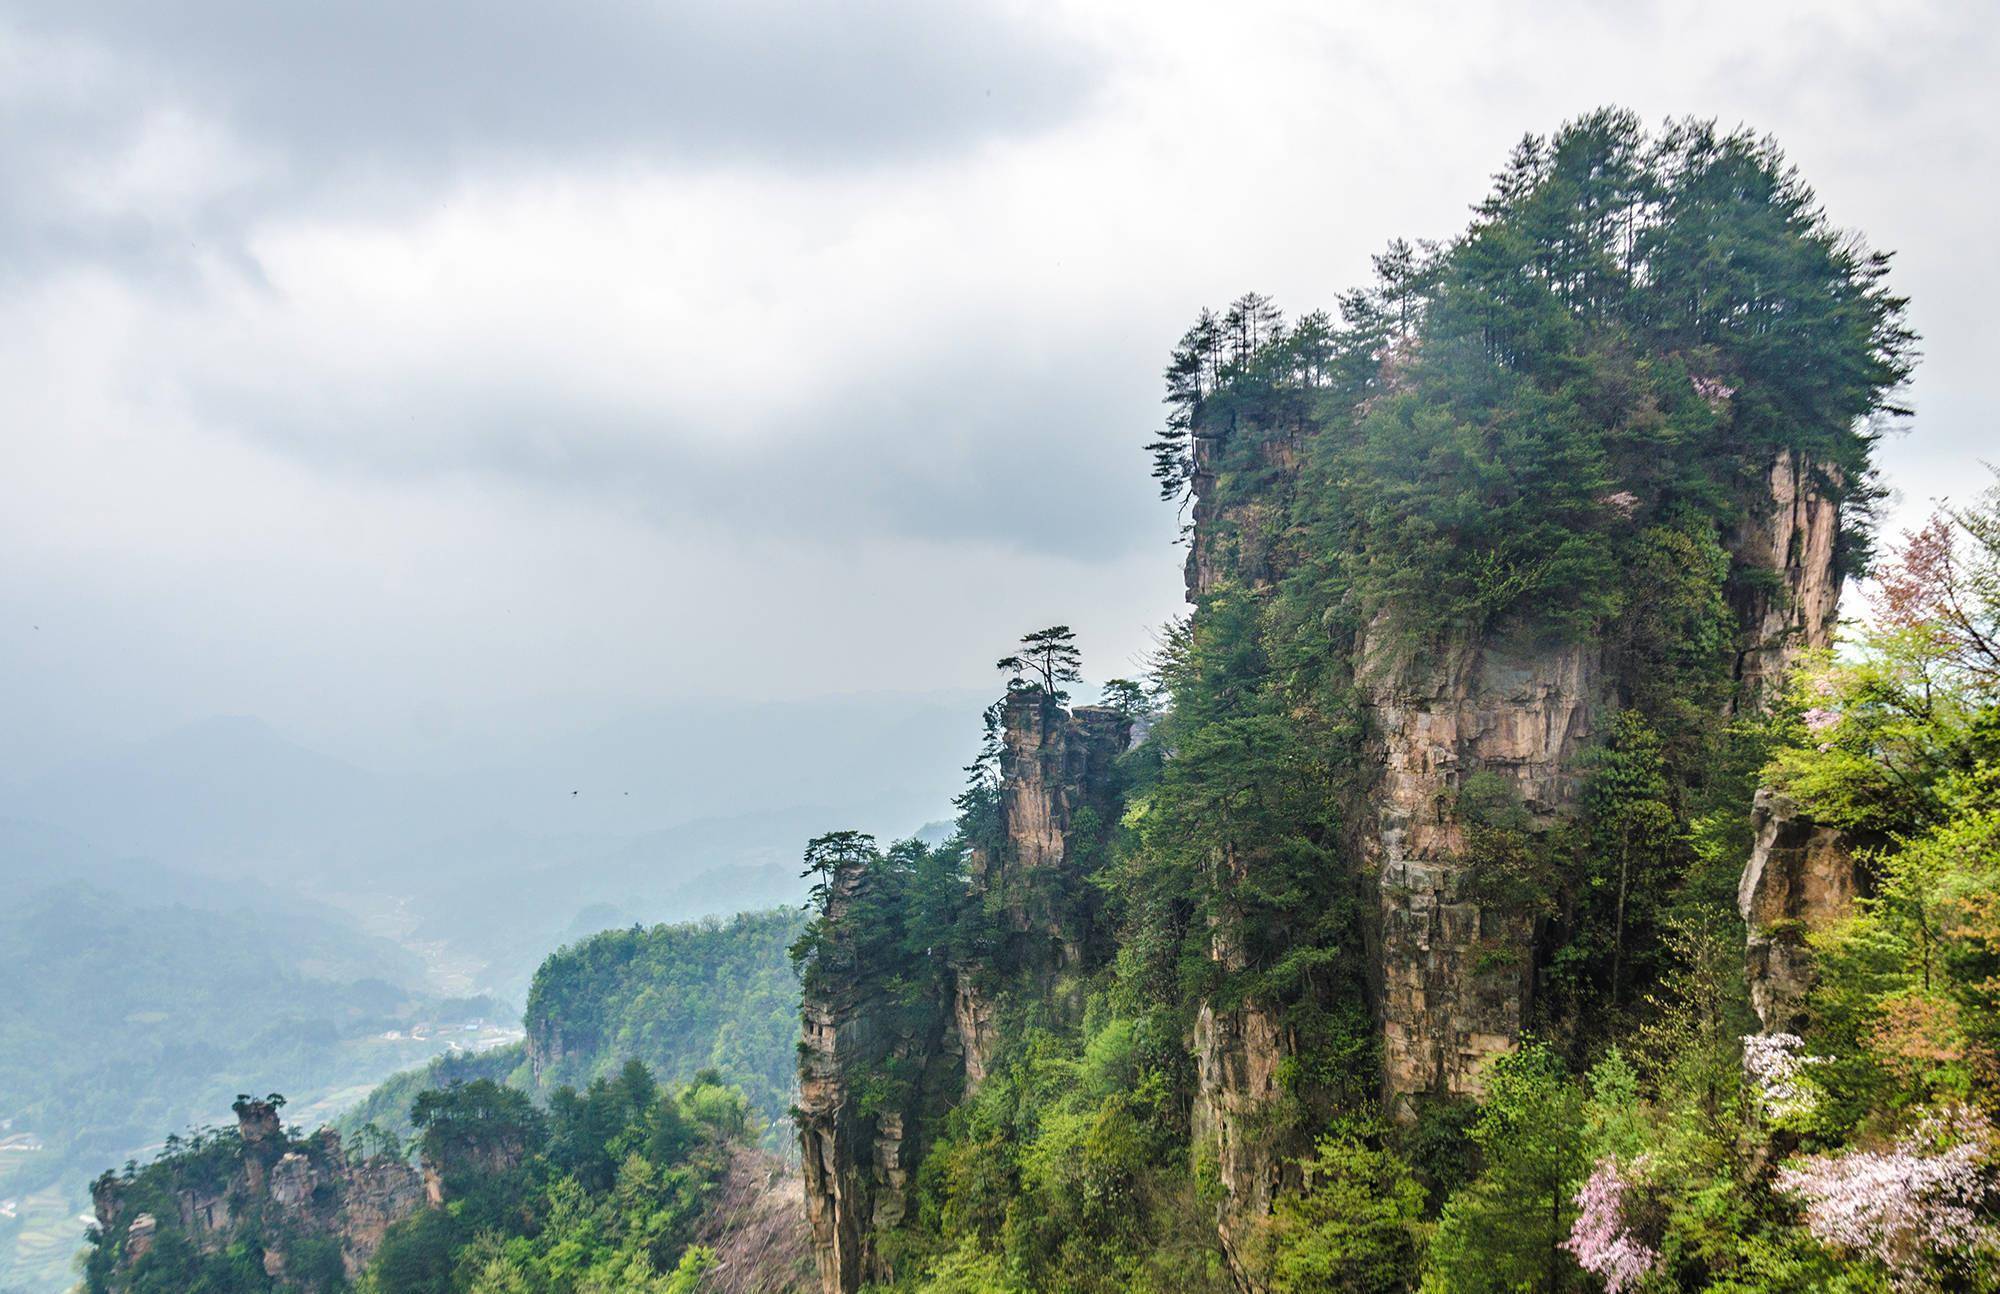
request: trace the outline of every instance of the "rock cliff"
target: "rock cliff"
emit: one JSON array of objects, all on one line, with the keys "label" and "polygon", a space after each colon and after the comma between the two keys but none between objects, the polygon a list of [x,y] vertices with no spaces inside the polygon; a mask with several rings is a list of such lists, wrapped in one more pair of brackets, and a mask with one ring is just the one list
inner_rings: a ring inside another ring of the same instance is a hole
[{"label": "rock cliff", "polygon": [[1475,900],[1467,891],[1466,837],[1454,807],[1465,777],[1476,772],[1503,775],[1533,819],[1542,825],[1573,807],[1578,785],[1577,757],[1592,735],[1592,715],[1602,700],[1604,681],[1598,647],[1592,643],[1516,644],[1484,641],[1452,645],[1433,662],[1377,661],[1361,652],[1360,681],[1378,745],[1379,774],[1362,840],[1363,863],[1378,879],[1380,940],[1378,1005],[1386,1095],[1397,1104],[1416,1094],[1478,1095],[1480,1065],[1512,1045],[1522,1025],[1532,982],[1532,924],[1524,915]]},{"label": "rock cliff", "polygon": [[134,1201],[135,1183],[106,1173],[92,1187],[96,1223],[121,1273],[151,1250],[161,1221],[155,1212],[171,1207],[180,1234],[200,1252],[215,1253],[245,1239],[256,1246],[264,1271],[283,1287],[292,1288],[288,1270],[295,1247],[302,1241],[333,1242],[346,1277],[357,1276],[380,1245],[389,1226],[426,1206],[425,1187],[421,1172],[399,1157],[350,1155],[330,1128],[304,1139],[287,1136],[272,1103],[249,1100],[237,1104],[238,1126],[232,1140],[226,1134],[175,1176],[162,1195],[158,1183],[148,1183],[142,1200]]},{"label": "rock cliff", "polygon": [[[845,1294],[894,1275],[880,1239],[902,1221],[909,1209],[912,1175],[946,1110],[986,1077],[1006,1005],[1027,998],[1064,1012],[1076,1008],[1067,986],[1107,951],[1097,920],[1099,899],[1085,875],[1118,808],[1112,765],[1131,739],[1129,719],[1105,707],[1066,708],[1039,687],[1012,690],[1001,704],[997,837],[974,848],[968,861],[969,901],[1000,915],[1004,940],[985,957],[949,966],[934,993],[912,1001],[883,985],[857,955],[845,973],[817,977],[802,1002],[798,1113],[805,1196],[822,1288],[828,1294]],[[857,913],[868,908],[870,874],[859,862],[831,878],[823,917],[832,936],[824,956],[838,963],[852,946]]]},{"label": "rock cliff", "polygon": [[[1368,723],[1367,786],[1358,805],[1354,860],[1376,895],[1368,971],[1382,1054],[1384,1097],[1393,1115],[1408,1118],[1421,1097],[1478,1095],[1481,1064],[1516,1044],[1536,981],[1534,921],[1470,894],[1458,794],[1473,773],[1497,774],[1514,790],[1535,826],[1549,825],[1576,807],[1583,756],[1623,685],[1601,641],[1519,641],[1504,634],[1456,640],[1419,652],[1402,649],[1378,619],[1355,636],[1348,665]],[[1839,511],[1796,455],[1783,454],[1747,501],[1730,549],[1735,568],[1731,601],[1737,627],[1731,709],[1759,707],[1800,650],[1830,643],[1839,593]],[[1280,1095],[1277,1078],[1294,1045],[1271,1008],[1250,1001],[1225,1009],[1203,1004],[1193,1034],[1199,1084],[1193,1132],[1214,1163],[1221,1192],[1217,1227],[1239,1282],[1248,1291],[1266,1288],[1249,1253],[1293,1151],[1263,1130]],[[1797,930],[1815,927],[1842,911],[1854,888],[1852,862],[1825,834],[1767,809],[1742,893],[1746,919],[1751,920],[1750,981],[1768,1027],[1796,1001],[1804,978]],[[1195,603],[1227,582],[1258,590],[1281,578],[1286,554],[1266,497],[1222,506],[1203,495],[1214,483],[1197,444],[1195,527],[1187,573],[1189,599]],[[1268,493],[1282,499],[1293,491],[1298,445],[1283,437],[1263,450]],[[1234,970],[1237,952],[1218,937],[1210,956]],[[1217,860],[1224,891],[1243,862]]]},{"label": "rock cliff", "polygon": [[[1347,834],[1336,851],[1363,896],[1356,932],[1381,1059],[1381,1097],[1393,1117],[1413,1120],[1429,1101],[1478,1096],[1484,1064],[1515,1046],[1534,1005],[1540,918],[1476,886],[1461,801],[1475,775],[1517,804],[1529,833],[1549,832],[1578,811],[1588,756],[1601,742],[1611,716],[1645,683],[1613,634],[1533,634],[1508,625],[1412,644],[1387,611],[1328,643],[1362,730],[1357,784],[1339,788]],[[892,1275],[879,1241],[908,1214],[910,1184],[943,1109],[986,1079],[1016,1003],[1030,1002],[1056,1022],[1080,1006],[1074,990],[1111,952],[1088,871],[1120,807],[1114,767],[1131,734],[1118,714],[1083,706],[1071,712],[1031,687],[1002,702],[998,830],[968,860],[973,900],[996,922],[998,943],[979,958],[952,965],[934,1001],[894,1004],[863,971],[807,996],[801,1067],[801,1127],[807,1197],[825,1294],[845,1294]],[[1196,1003],[1189,1040],[1195,1079],[1189,1124],[1196,1160],[1214,1171],[1219,1242],[1241,1289],[1261,1292],[1264,1225],[1304,1146],[1287,1127],[1286,1075],[1300,1055],[1284,1003],[1259,1000],[1251,989]],[[1714,644],[1713,676],[1734,678],[1715,704],[1734,712],[1762,707],[1799,651],[1829,643],[1839,591],[1839,511],[1808,464],[1787,453],[1745,485],[1738,524],[1709,540],[1729,554],[1726,594],[1734,641]],[[1801,933],[1841,913],[1855,890],[1851,857],[1825,833],[1765,803],[1743,892],[1754,994],[1768,1027],[1779,1027],[1806,984]],[[1195,441],[1194,524],[1185,578],[1196,608],[1230,589],[1270,598],[1304,554],[1285,520],[1300,484],[1301,434],[1260,427],[1252,491],[1226,488],[1208,442]],[[1217,906],[1209,915],[1208,955],[1224,978],[1252,969],[1229,917],[1237,890],[1257,891],[1261,861],[1254,848],[1207,861]],[[836,882],[827,909],[833,927],[864,897],[860,872]],[[1604,505],[1633,516],[1646,502],[1614,493]]]},{"label": "rock cliff", "polygon": [[832,960],[835,973],[816,977],[813,983],[831,986],[804,994],[797,1111],[805,1196],[822,1286],[831,1293],[857,1290],[862,1283],[891,1276],[877,1240],[903,1218],[923,1128],[919,1113],[959,1058],[941,1052],[957,1036],[946,1027],[942,1002],[906,1002],[886,990],[858,952],[857,914],[867,907],[872,880],[867,865],[856,861],[831,878],[824,916],[832,936],[822,956]]},{"label": "rock cliff", "polygon": [[1840,831],[1816,824],[1801,813],[1792,799],[1767,788],[1758,793],[1752,815],[1755,841],[1739,885],[1738,906],[1748,929],[1746,975],[1754,1008],[1766,1033],[1795,1033],[1804,999],[1813,981],[1806,938],[1849,914],[1863,881],[1850,843]]}]

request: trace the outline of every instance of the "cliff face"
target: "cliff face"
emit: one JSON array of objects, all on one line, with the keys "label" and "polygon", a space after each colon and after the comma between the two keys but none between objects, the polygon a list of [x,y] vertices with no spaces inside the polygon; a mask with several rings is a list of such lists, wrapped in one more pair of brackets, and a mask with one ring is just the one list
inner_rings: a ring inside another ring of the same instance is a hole
[{"label": "cliff face", "polygon": [[[970,900],[1004,914],[1005,943],[986,961],[951,966],[933,1000],[900,1001],[872,981],[866,967],[822,977],[803,999],[798,1108],[805,1196],[822,1288],[828,1294],[851,1294],[865,1283],[894,1277],[878,1241],[906,1217],[912,1175],[950,1102],[986,1078],[1004,1001],[1027,996],[1062,1007],[1067,973],[1088,969],[1105,950],[1096,921],[1097,897],[1081,872],[1118,808],[1110,771],[1131,737],[1129,722],[1115,711],[1092,706],[1066,710],[1039,688],[1012,691],[1002,704],[998,839],[969,858]],[[842,956],[842,930],[868,903],[867,869],[854,865],[832,879],[825,912],[833,959]]]},{"label": "cliff face", "polygon": [[[1332,665],[1350,682],[1364,731],[1358,786],[1330,789],[1348,803],[1342,857],[1365,894],[1357,932],[1383,1065],[1382,1098],[1394,1116],[1412,1119],[1427,1098],[1477,1097],[1483,1065],[1518,1042],[1538,979],[1536,919],[1476,891],[1459,801],[1475,774],[1508,790],[1531,831],[1555,827],[1578,810],[1587,756],[1639,681],[1608,638],[1537,638],[1501,629],[1410,649],[1384,616],[1352,633]],[[1092,886],[1083,883],[1100,830],[1120,810],[1110,772],[1130,733],[1111,711],[1067,711],[1030,688],[1004,701],[999,835],[969,860],[974,899],[998,919],[1001,943],[985,961],[951,966],[946,989],[917,1016],[893,1010],[856,979],[807,999],[801,1081],[807,1196],[826,1294],[849,1294],[866,1281],[889,1278],[877,1239],[907,1214],[910,1177],[926,1146],[938,1094],[975,1088],[989,1073],[1010,1003],[1029,999],[1061,1018],[1070,987],[1109,956]],[[1238,994],[1197,1004],[1190,1040],[1197,1083],[1189,1121],[1198,1159],[1216,1175],[1218,1237],[1240,1288],[1267,1289],[1259,1256],[1267,1219],[1302,1146],[1285,1142],[1286,1074],[1299,1049],[1284,1005]],[[1715,668],[1734,668],[1730,710],[1760,706],[1800,650],[1829,642],[1838,594],[1838,508],[1815,487],[1812,470],[1787,454],[1755,483],[1728,547],[1735,640]],[[1852,863],[1824,834],[1768,805],[1760,808],[1758,853],[1744,881],[1753,989],[1770,1028],[1796,1001],[1805,977],[1795,933],[1835,916],[1853,894]],[[1301,556],[1285,523],[1303,455],[1299,438],[1274,434],[1258,446],[1256,491],[1226,503],[1206,445],[1196,442],[1195,527],[1185,576],[1192,603],[1231,586],[1264,597]],[[1208,956],[1228,973],[1251,969],[1226,914],[1239,886],[1255,891],[1260,861],[1254,848],[1208,861],[1220,913],[1211,922]],[[861,1100],[856,1075],[903,1074],[892,1099]],[[855,891],[836,889],[828,913],[854,906]]]},{"label": "cliff face", "polygon": [[1476,642],[1452,646],[1431,664],[1371,660],[1364,649],[1360,671],[1365,701],[1379,745],[1379,779],[1362,837],[1362,859],[1378,880],[1380,937],[1378,994],[1386,1095],[1397,1104],[1416,1094],[1478,1095],[1478,1069],[1488,1058],[1511,1047],[1521,1027],[1532,981],[1532,924],[1523,915],[1475,901],[1467,892],[1466,834],[1452,807],[1466,776],[1480,772],[1504,775],[1533,819],[1545,823],[1573,807],[1578,785],[1576,758],[1592,733],[1592,714],[1602,700],[1603,673],[1596,645]]},{"label": "cliff face", "polygon": [[[957,1056],[942,1050],[956,1041],[939,1002],[900,1003],[881,990],[855,956],[855,965],[818,980],[832,988],[806,992],[802,1005],[798,1110],[805,1197],[822,1287],[831,1294],[858,1289],[862,1283],[891,1275],[877,1245],[879,1234],[904,1218],[926,1100],[956,1067]],[[832,878],[825,917],[835,932],[867,903],[870,881],[866,867],[854,864]],[[838,937],[826,955],[839,959],[852,941]]]},{"label": "cliff face", "polygon": [[390,1226],[426,1206],[424,1179],[414,1166],[393,1157],[349,1158],[332,1129],[303,1140],[286,1138],[273,1105],[250,1100],[239,1104],[238,1149],[222,1173],[187,1172],[171,1184],[165,1201],[149,1196],[142,1207],[129,1198],[133,1185],[107,1174],[92,1187],[98,1227],[115,1254],[117,1271],[125,1272],[152,1248],[161,1219],[151,1210],[171,1206],[181,1234],[202,1253],[218,1253],[247,1236],[260,1246],[264,1271],[287,1288],[287,1239],[335,1241],[346,1277],[354,1278],[374,1254]]},{"label": "cliff face", "polygon": [[1837,559],[1840,524],[1839,506],[1815,486],[1812,466],[1793,453],[1778,455],[1766,476],[1764,506],[1751,508],[1731,547],[1735,557],[1746,569],[1766,573],[1766,579],[1741,583],[1733,603],[1740,631],[1736,668],[1738,707],[1759,707],[1802,649],[1828,647],[1835,627],[1841,582]]},{"label": "cliff face", "polygon": [[[1465,830],[1454,809],[1466,778],[1478,772],[1501,775],[1539,827],[1576,809],[1581,761],[1620,686],[1601,643],[1464,638],[1422,653],[1401,652],[1378,621],[1357,635],[1349,663],[1369,728],[1369,785],[1358,808],[1354,859],[1377,895],[1368,969],[1383,1058],[1384,1099],[1396,1115],[1408,1118],[1422,1095],[1478,1095],[1481,1064],[1516,1044],[1535,980],[1533,921],[1469,894]],[[1730,546],[1738,572],[1732,606],[1737,625],[1733,708],[1760,706],[1800,650],[1830,643],[1838,594],[1838,507],[1815,488],[1810,468],[1788,453],[1775,460]],[[1203,1005],[1193,1034],[1199,1083],[1194,1131],[1214,1163],[1222,1192],[1217,1224],[1241,1287],[1265,1288],[1248,1250],[1281,1182],[1286,1148],[1258,1130],[1280,1095],[1275,1077],[1293,1049],[1275,1011],[1251,1001],[1227,1011]],[[1803,990],[1797,939],[1756,932],[1772,912],[1810,928],[1843,910],[1853,888],[1851,863],[1824,835],[1767,811],[1744,887],[1744,912],[1754,925],[1749,968],[1760,1011],[1784,1012]],[[1285,549],[1265,498],[1223,508],[1201,494],[1215,485],[1197,448],[1195,527],[1187,573],[1190,602],[1216,590],[1225,579],[1255,590],[1281,576]],[[1299,449],[1284,439],[1264,451],[1270,494],[1289,497]],[[1233,970],[1238,952],[1218,937],[1210,956]],[[1224,891],[1245,863],[1217,860]]]},{"label": "cliff face", "polygon": [[[1841,588],[1836,556],[1839,510],[1815,488],[1810,467],[1791,454],[1776,459],[1767,477],[1769,508],[1752,513],[1736,539],[1737,560],[1771,577],[1748,586],[1735,602],[1740,630],[1737,669],[1739,706],[1767,705],[1778,682],[1802,650],[1828,647],[1832,640]],[[1753,809],[1754,844],[1739,885],[1738,906],[1747,926],[1746,974],[1752,1001],[1766,1032],[1790,1031],[1812,980],[1805,936],[1847,915],[1862,882],[1851,843],[1836,831],[1811,822],[1786,796],[1760,791]]]},{"label": "cliff face", "polygon": [[1813,981],[1806,938],[1850,913],[1861,882],[1851,844],[1837,829],[1820,826],[1802,814],[1791,798],[1767,789],[1758,793],[1753,812],[1755,843],[1739,884],[1738,905],[1748,930],[1746,971],[1752,1002],[1766,1033],[1795,1032],[1803,1000]]},{"label": "cliff face", "polygon": [[968,864],[971,894],[979,903],[1002,910],[1008,939],[991,962],[954,966],[953,1018],[968,1091],[984,1079],[996,1044],[996,986],[1042,1000],[1059,991],[1058,978],[1098,965],[1108,950],[1098,919],[1100,896],[1083,878],[1089,854],[1118,812],[1111,766],[1130,740],[1130,720],[1109,708],[1080,706],[1068,711],[1039,687],[1012,690],[1001,705],[1000,832],[996,843],[975,847]]}]

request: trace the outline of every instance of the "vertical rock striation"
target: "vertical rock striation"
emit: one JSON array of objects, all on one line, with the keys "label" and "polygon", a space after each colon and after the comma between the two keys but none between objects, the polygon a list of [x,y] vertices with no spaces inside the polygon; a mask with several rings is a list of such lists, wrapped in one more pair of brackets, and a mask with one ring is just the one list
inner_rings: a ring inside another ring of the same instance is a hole
[{"label": "vertical rock striation", "polygon": [[1533,925],[1524,915],[1477,901],[1468,891],[1464,828],[1455,811],[1464,778],[1483,771],[1505,777],[1532,818],[1545,825],[1573,807],[1578,789],[1576,758],[1592,734],[1592,713],[1602,700],[1603,672],[1595,643],[1513,644],[1483,641],[1453,645],[1428,664],[1361,658],[1362,690],[1378,744],[1379,778],[1363,828],[1361,858],[1379,883],[1378,1004],[1386,1093],[1397,1113],[1408,1113],[1407,1099],[1418,1094],[1478,1095],[1480,1066],[1491,1057],[1511,1048],[1523,1022],[1532,982]]},{"label": "vertical rock striation", "polygon": [[1806,938],[1849,914],[1861,882],[1851,844],[1840,831],[1813,823],[1790,798],[1766,788],[1758,793],[1753,811],[1754,845],[1739,885],[1738,905],[1747,927],[1746,976],[1753,1006],[1766,1033],[1795,1032],[1806,995],[1813,981]]},{"label": "vertical rock striation", "polygon": [[[1348,661],[1369,726],[1372,782],[1356,812],[1355,864],[1377,889],[1369,977],[1382,1048],[1385,1102],[1402,1118],[1426,1095],[1477,1095],[1481,1065],[1515,1045],[1526,1016],[1536,970],[1533,920],[1470,894],[1457,799],[1467,777],[1484,772],[1505,778],[1536,825],[1551,825],[1578,804],[1580,760],[1621,688],[1601,642],[1515,641],[1503,635],[1457,640],[1423,654],[1398,651],[1380,619],[1357,636]],[[1818,486],[1812,464],[1788,452],[1774,459],[1733,537],[1734,709],[1761,707],[1800,651],[1829,644],[1840,590],[1838,505]],[[1248,1250],[1281,1182],[1286,1149],[1261,1130],[1280,1095],[1276,1077],[1294,1047],[1273,1009],[1250,1001],[1226,1009],[1204,1004],[1193,1031],[1199,1081],[1194,1131],[1223,1188],[1217,1226],[1237,1280],[1246,1291],[1267,1288]],[[1842,913],[1854,890],[1852,858],[1822,831],[1765,804],[1760,810],[1759,849],[1745,876],[1742,903],[1751,926],[1750,979],[1768,1028],[1793,1007],[1805,981],[1798,934]],[[1280,436],[1261,448],[1266,488],[1258,499],[1219,504],[1206,446],[1197,443],[1195,527],[1187,569],[1188,600],[1195,603],[1229,583],[1257,591],[1283,575],[1286,541],[1273,519],[1296,488],[1299,443]],[[1210,955],[1225,967],[1239,969],[1238,951],[1217,937]],[[1224,890],[1246,863],[1218,860]]]},{"label": "vertical rock striation", "polygon": [[[1085,878],[1119,809],[1113,765],[1130,741],[1130,720],[1109,708],[1080,706],[1068,711],[1041,688],[1011,691],[1002,703],[998,837],[969,858],[970,901],[1002,915],[1005,938],[992,961],[951,966],[936,1001],[907,1002],[894,997],[864,966],[822,977],[802,1003],[799,1122],[806,1205],[824,1294],[851,1294],[865,1283],[894,1279],[879,1239],[907,1216],[911,1178],[948,1104],[983,1081],[992,1062],[1003,1001],[1030,998],[1069,1010],[1068,985],[1100,961],[1106,945],[1098,925],[1098,896]],[[866,867],[854,866],[832,879],[825,911],[832,958],[841,956],[843,925],[867,903]]]},{"label": "vertical rock striation", "polygon": [[[1752,512],[1736,538],[1736,560],[1766,577],[1746,584],[1734,602],[1739,624],[1737,705],[1747,710],[1768,705],[1779,682],[1801,652],[1831,645],[1842,583],[1837,558],[1840,520],[1838,507],[1817,485],[1812,465],[1793,454],[1780,454],[1767,474],[1768,506]],[[1847,915],[1862,884],[1852,844],[1838,831],[1812,822],[1788,796],[1762,790],[1753,808],[1754,843],[1739,885],[1738,906],[1747,928],[1746,977],[1753,1005],[1766,1032],[1791,1031],[1812,981],[1806,936]]]}]

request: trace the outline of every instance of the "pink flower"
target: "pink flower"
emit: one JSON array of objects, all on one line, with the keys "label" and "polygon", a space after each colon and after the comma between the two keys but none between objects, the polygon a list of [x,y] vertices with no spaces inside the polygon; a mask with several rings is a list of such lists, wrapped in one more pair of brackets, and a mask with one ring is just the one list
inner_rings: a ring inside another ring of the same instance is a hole
[{"label": "pink flower", "polygon": [[1801,717],[1807,728],[1814,733],[1823,732],[1837,725],[1840,719],[1838,712],[1829,709],[1816,707],[1805,711]]},{"label": "pink flower", "polygon": [[1958,1108],[1934,1114],[1886,1152],[1860,1150],[1802,1158],[1778,1172],[1777,1188],[1802,1200],[1806,1225],[1818,1241],[1832,1248],[1870,1256],[1887,1266],[1893,1285],[1900,1290],[1929,1289],[1938,1261],[1968,1256],[1993,1244],[1995,1237],[1978,1215],[1992,1190],[1981,1168],[1993,1131],[1982,1114]]},{"label": "pink flower", "polygon": [[1615,1159],[1601,1159],[1574,1198],[1579,1210],[1568,1239],[1562,1244],[1576,1259],[1580,1267],[1603,1280],[1608,1294],[1622,1294],[1643,1279],[1659,1262],[1659,1253],[1629,1231],[1622,1215],[1627,1184]]},{"label": "pink flower", "polygon": [[1818,1105],[1818,1092],[1806,1079],[1808,1067],[1822,1063],[1824,1058],[1802,1055],[1803,1041],[1797,1035],[1782,1033],[1743,1036],[1745,1071],[1750,1078],[1759,1104],[1767,1118],[1782,1120],[1809,1114]]}]

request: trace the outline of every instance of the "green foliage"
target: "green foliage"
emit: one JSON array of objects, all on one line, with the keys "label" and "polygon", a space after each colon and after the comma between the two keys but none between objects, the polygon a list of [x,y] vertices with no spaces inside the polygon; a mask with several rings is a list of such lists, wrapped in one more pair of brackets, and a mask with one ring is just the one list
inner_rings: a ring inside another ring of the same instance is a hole
[{"label": "green foliage", "polygon": [[1583,1101],[1556,1052],[1529,1042],[1515,1052],[1495,1059],[1484,1072],[1486,1091],[1470,1135],[1480,1151],[1484,1169],[1471,1183],[1453,1195],[1439,1219],[1424,1289],[1464,1294],[1486,1291],[1555,1291],[1580,1287],[1574,1264],[1559,1246],[1568,1238],[1573,1211],[1572,1197],[1588,1168],[1583,1137]]},{"label": "green foliage", "polygon": [[356,1287],[360,1294],[538,1294],[546,1290],[583,1294],[692,1294],[716,1259],[712,1251],[691,1243],[696,1223],[713,1192],[731,1146],[755,1132],[747,1100],[709,1071],[675,1092],[660,1088],[647,1068],[635,1059],[612,1077],[599,1077],[583,1091],[558,1088],[544,1117],[518,1093],[481,1082],[422,1095],[417,1108],[426,1144],[447,1157],[447,1208],[422,1212],[394,1226]]},{"label": "green foliage", "polygon": [[1277,1203],[1271,1232],[1273,1289],[1288,1294],[1390,1294],[1412,1288],[1422,1248],[1425,1192],[1406,1163],[1392,1152],[1374,1147],[1381,1134],[1349,1123],[1318,1139],[1313,1154],[1301,1163],[1303,1182],[1298,1192],[1285,1194]]},{"label": "green foliage", "polygon": [[920,1169],[918,1218],[901,1243],[908,1287],[932,1294],[953,1290],[1218,1291],[1227,1287],[1206,1234],[1206,1214],[1184,1157],[1186,1121],[1171,1071],[1158,1068],[1165,1053],[1178,1050],[1178,1038],[1158,1035],[1153,1020],[1116,1014],[1098,997],[1080,1031],[1027,1030],[973,1098],[957,1109]]},{"label": "green foliage", "polygon": [[791,909],[693,923],[607,931],[553,953],[536,972],[523,1023],[544,1054],[541,1091],[561,1084],[584,1085],[636,1058],[669,1083],[689,1082],[700,1070],[713,1068],[748,1095],[758,1116],[771,1126],[782,1123],[790,1106],[797,1035],[797,983],[788,963],[787,951],[805,927],[805,916]]}]

